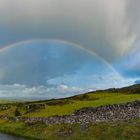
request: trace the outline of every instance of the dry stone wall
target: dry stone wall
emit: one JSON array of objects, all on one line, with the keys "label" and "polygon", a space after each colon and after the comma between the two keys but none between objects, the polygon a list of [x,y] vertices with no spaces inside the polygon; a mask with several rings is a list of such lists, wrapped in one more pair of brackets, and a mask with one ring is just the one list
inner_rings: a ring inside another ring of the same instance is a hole
[{"label": "dry stone wall", "polygon": [[38,122],[42,122],[48,125],[51,124],[69,123],[72,124],[77,123],[81,124],[85,123],[86,124],[94,122],[101,122],[118,121],[131,120],[133,119],[140,118],[140,101],[133,101],[135,102],[130,102],[123,104],[119,104],[109,105],[97,107],[86,107],[75,111],[73,114],[69,115],[59,116],[55,116],[44,118],[37,118],[21,117],[16,119],[18,122],[18,120],[26,122],[28,124],[32,124]]}]

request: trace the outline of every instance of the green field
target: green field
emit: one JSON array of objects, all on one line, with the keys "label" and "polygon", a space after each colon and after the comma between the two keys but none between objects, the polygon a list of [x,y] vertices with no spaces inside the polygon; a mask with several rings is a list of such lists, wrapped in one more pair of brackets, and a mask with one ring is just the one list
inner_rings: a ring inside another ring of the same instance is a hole
[{"label": "green field", "polygon": [[[91,107],[89,106],[96,107],[102,105],[115,104],[119,103],[123,103],[140,99],[140,94],[130,95],[132,94],[126,95],[128,94],[117,93],[113,94],[107,93],[96,93],[94,94],[87,94],[88,97],[89,98],[81,100],[80,97],[82,98],[83,95],[80,95],[79,97],[79,99],[66,99],[63,101],[60,100],[60,102],[64,102],[64,104],[63,105],[45,106],[47,107],[43,110],[40,110],[40,112],[35,112],[25,115],[27,116],[31,116],[42,117],[56,115],[63,115],[70,114],[74,111],[83,107]],[[58,103],[59,104],[59,101]]]},{"label": "green field", "polygon": [[[14,135],[25,137],[30,139],[51,140],[61,140],[65,139],[66,140],[140,140],[140,119],[136,120],[124,122],[106,123],[101,123],[91,124],[86,130],[82,131],[80,125],[76,124],[72,125],[68,124],[50,125],[48,126],[44,124],[38,123],[29,126],[23,122],[16,122],[12,121],[15,116],[15,110],[18,110],[20,116],[35,117],[46,117],[56,115],[65,115],[73,113],[76,110],[85,107],[95,107],[103,105],[108,105],[113,104],[124,103],[136,100],[140,100],[140,86],[135,87],[118,90],[109,90],[93,92],[79,95],[68,98],[62,99],[56,99],[43,101],[23,102],[12,102],[8,101],[8,102],[4,101],[0,102],[0,106],[6,105],[7,109],[0,109],[0,115],[7,115],[9,118],[9,120],[0,120],[0,132],[7,133]],[[43,105],[43,108],[33,108],[37,105]],[[33,106],[29,111],[28,106]]]},{"label": "green field", "polygon": [[28,126],[21,122],[19,123],[8,122],[6,121],[0,120],[0,130],[1,132],[11,134],[17,136],[23,137],[30,140],[32,139],[33,140],[139,140],[140,138],[140,120],[135,120],[127,122],[104,123],[92,124],[86,129],[84,130],[82,130],[79,124],[72,124],[74,125],[66,124],[60,124],[47,126],[43,124],[40,123],[29,126]]},{"label": "green field", "polygon": [[[100,92],[96,93],[88,93],[90,94],[76,96],[72,98],[63,99],[50,101],[39,102],[35,102],[23,103],[24,104],[20,106],[22,107],[18,107],[19,111],[24,115],[22,116],[39,117],[46,117],[56,115],[65,115],[70,114],[74,111],[83,107],[96,107],[98,106],[112,104],[123,103],[136,100],[140,100],[140,94],[134,94],[116,93],[105,93]],[[24,106],[30,104],[43,104],[45,105],[45,109],[40,109],[40,110],[25,114],[26,110],[25,108],[24,110]],[[13,113],[18,103],[15,106],[13,102],[13,104],[12,108],[0,112],[0,114],[7,114],[11,116]],[[52,105],[51,103],[52,101]]]}]

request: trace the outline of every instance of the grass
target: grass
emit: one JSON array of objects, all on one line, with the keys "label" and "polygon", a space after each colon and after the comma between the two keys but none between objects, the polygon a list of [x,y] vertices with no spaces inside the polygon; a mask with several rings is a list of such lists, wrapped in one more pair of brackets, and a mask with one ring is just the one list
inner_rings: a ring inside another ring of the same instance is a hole
[{"label": "grass", "polygon": [[79,124],[72,124],[74,125],[67,124],[63,124],[51,125],[47,126],[43,124],[39,123],[29,126],[27,126],[23,123],[22,122],[14,123],[6,121],[0,120],[0,131],[4,133],[12,134],[16,136],[20,136],[24,137],[28,139],[41,140],[139,140],[140,138],[140,120],[135,120],[127,122],[116,122],[115,124],[113,123],[105,123],[91,124],[88,128],[83,131],[80,126]]},{"label": "grass", "polygon": [[[27,125],[23,122],[18,122],[8,121],[0,119],[0,132],[6,133],[27,138],[27,139],[44,140],[139,140],[140,138],[140,119],[126,122],[105,123],[91,124],[87,130],[83,131],[81,130],[81,126],[77,124],[69,125],[71,124],[62,124],[52,125],[46,126],[45,124],[37,123],[33,125],[29,126]],[[139,92],[134,94],[135,93],[124,92],[118,91],[120,92],[110,92],[106,90],[107,91],[101,91],[90,93],[79,95],[73,97],[62,99],[42,101],[26,102],[16,102],[4,101],[0,101],[0,106],[5,105],[9,106],[11,107],[5,110],[0,109],[0,115],[8,115],[9,117],[10,118],[15,117],[15,110],[18,109],[22,116],[35,117],[46,117],[56,115],[65,115],[73,113],[76,110],[85,107],[97,107],[103,105],[116,104],[120,103],[124,103],[136,100],[140,100],[140,96]],[[41,104],[45,105],[45,109],[39,108],[31,111],[31,112],[27,110],[27,106],[32,105],[38,105]]]},{"label": "grass", "polygon": [[15,101],[4,100],[0,100],[0,104],[6,104],[4,103],[8,104],[6,103],[11,103]]},{"label": "grass", "polygon": [[[21,103],[23,105],[17,109],[23,114],[25,114],[22,116],[35,117],[46,117],[56,115],[67,115],[73,113],[74,111],[83,107],[95,107],[103,105],[114,104],[123,103],[132,101],[136,100],[140,100],[140,94],[133,94],[117,93],[99,92],[94,92],[96,93],[91,93],[75,96],[71,98],[62,99],[56,100],[45,101],[41,102],[37,102]],[[45,109],[41,109],[28,113],[24,113],[28,110],[24,109],[25,105],[29,105],[32,104],[45,104]],[[14,116],[14,112],[17,107],[19,103],[10,103],[11,107],[10,109],[6,110],[0,111],[0,115],[5,114],[9,115],[10,116]]]},{"label": "grass", "polygon": [[[86,95],[90,96],[88,100],[76,100],[72,98],[66,100],[71,100],[71,102],[69,104],[59,105],[50,106],[46,105],[46,108],[42,110],[41,109],[38,114],[38,112],[33,112],[25,115],[25,116],[34,117],[44,117],[56,115],[65,115],[70,114],[76,110],[81,108],[84,107],[95,107],[103,105],[114,104],[123,103],[140,99],[140,94],[131,94],[115,93],[91,93]],[[82,96],[84,95],[79,95]]]}]

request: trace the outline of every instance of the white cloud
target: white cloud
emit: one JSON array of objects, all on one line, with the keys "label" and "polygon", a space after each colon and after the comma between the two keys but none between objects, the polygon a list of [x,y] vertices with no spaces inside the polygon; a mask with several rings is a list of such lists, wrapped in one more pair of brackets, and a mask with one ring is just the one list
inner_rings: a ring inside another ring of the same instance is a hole
[{"label": "white cloud", "polygon": [[56,85],[61,85],[62,81],[62,79],[64,80],[66,85],[68,84],[73,86],[73,87],[77,86],[75,87],[81,87],[83,92],[86,92],[90,90],[104,89],[111,88],[116,88],[123,87],[134,84],[134,81],[137,79],[122,78],[124,77],[118,76],[118,75],[111,72],[109,74],[109,72],[107,73],[103,73],[91,75],[83,75],[83,76],[76,74],[78,75],[64,75],[64,77],[59,77],[51,79],[50,79],[46,82],[51,85],[58,84]]},{"label": "white cloud", "polygon": [[82,92],[82,89],[77,87],[70,87],[66,85],[62,85],[50,87],[44,86],[28,87],[24,85],[15,84],[13,85],[0,85],[0,98],[3,99],[12,99],[29,100],[37,100],[57,98],[62,98],[72,96],[76,94],[78,94]]},{"label": "white cloud", "polygon": [[[3,99],[12,99],[31,100],[47,99],[58,98],[62,98],[71,96],[87,92],[102,89],[113,88],[117,88],[127,86],[134,84],[134,83],[136,79],[124,79],[121,77],[117,77],[119,76],[114,74],[110,73],[112,74],[102,75],[95,75],[79,77],[74,75],[65,75],[65,84],[60,82],[60,78],[59,77],[57,78],[48,80],[48,86],[34,86],[30,87],[23,85],[18,84],[8,85],[0,85],[0,98]],[[82,85],[82,83],[78,86],[79,85],[74,85],[76,79],[80,81],[82,81],[86,84]],[[71,84],[73,81],[73,85]]]}]

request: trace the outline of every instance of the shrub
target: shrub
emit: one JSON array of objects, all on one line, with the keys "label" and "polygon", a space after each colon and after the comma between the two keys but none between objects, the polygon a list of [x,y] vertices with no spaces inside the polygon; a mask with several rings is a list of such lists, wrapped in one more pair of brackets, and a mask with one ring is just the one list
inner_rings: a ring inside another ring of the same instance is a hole
[{"label": "shrub", "polygon": [[21,116],[21,114],[17,108],[15,111],[15,116]]}]

